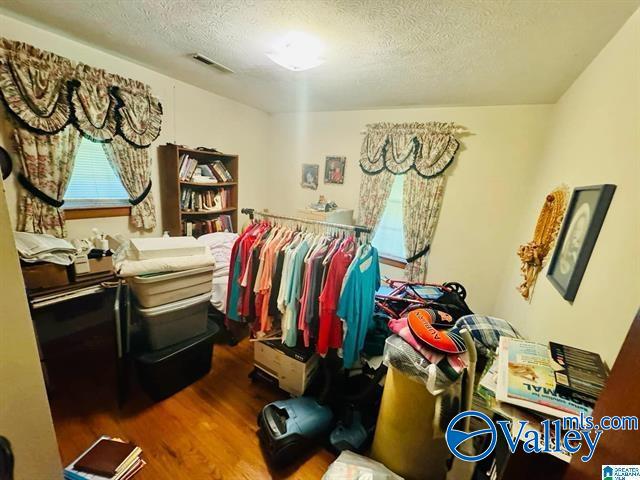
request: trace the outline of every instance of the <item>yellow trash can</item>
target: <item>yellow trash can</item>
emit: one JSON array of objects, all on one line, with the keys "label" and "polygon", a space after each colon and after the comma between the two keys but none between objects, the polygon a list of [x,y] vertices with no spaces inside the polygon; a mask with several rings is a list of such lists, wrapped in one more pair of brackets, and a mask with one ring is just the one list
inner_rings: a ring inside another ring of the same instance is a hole
[{"label": "yellow trash can", "polygon": [[447,472],[446,463],[450,453],[443,437],[434,438],[433,425],[437,398],[430,393],[423,383],[414,381],[391,365],[387,375],[371,453],[372,458],[381,462],[390,469],[407,480],[444,480]]}]

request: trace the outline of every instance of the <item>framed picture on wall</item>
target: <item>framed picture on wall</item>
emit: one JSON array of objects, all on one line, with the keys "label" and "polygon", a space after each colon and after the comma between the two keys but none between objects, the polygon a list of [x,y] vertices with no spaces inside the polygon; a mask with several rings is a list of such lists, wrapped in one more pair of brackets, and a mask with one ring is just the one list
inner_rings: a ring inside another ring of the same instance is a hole
[{"label": "framed picture on wall", "polygon": [[575,188],[570,199],[554,252],[550,262],[547,274],[548,279],[561,294],[564,299],[570,302],[574,300],[612,199],[617,185],[605,184]]},{"label": "framed picture on wall", "polygon": [[301,187],[315,190],[318,188],[319,178],[319,164],[302,164],[302,176]]},{"label": "framed picture on wall", "polygon": [[346,160],[346,157],[342,156],[326,156],[325,163],[324,182],[328,184],[344,184],[344,176]]}]

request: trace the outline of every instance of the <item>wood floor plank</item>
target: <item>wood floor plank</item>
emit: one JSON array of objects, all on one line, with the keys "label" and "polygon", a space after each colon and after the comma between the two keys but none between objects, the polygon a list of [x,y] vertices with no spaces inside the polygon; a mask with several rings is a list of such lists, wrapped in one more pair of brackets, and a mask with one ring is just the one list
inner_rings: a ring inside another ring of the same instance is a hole
[{"label": "wood floor plank", "polygon": [[248,378],[252,368],[252,345],[246,340],[234,347],[215,345],[212,371],[205,377],[165,401],[154,403],[134,386],[130,399],[122,409],[117,408],[115,396],[115,372],[108,367],[113,362],[102,357],[98,368],[87,361],[71,366],[51,365],[57,387],[50,397],[52,412],[62,460],[65,466],[75,458],[100,435],[119,437],[139,445],[148,464],[135,478],[141,480],[212,479],[216,480],[319,479],[335,457],[320,448],[299,463],[281,472],[269,468],[259,447],[256,419],[261,408],[267,403],[285,397],[283,393],[259,382],[254,383]]}]

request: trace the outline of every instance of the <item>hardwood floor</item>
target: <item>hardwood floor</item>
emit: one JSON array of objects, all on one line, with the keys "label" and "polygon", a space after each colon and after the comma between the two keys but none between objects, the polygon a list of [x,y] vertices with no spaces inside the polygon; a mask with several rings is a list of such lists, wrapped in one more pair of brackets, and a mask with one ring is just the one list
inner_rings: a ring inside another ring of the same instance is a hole
[{"label": "hardwood floor", "polygon": [[258,443],[256,420],[259,410],[267,403],[286,396],[271,387],[260,383],[252,383],[248,376],[252,368],[252,345],[246,340],[235,347],[215,345],[212,371],[204,378],[165,401],[154,403],[135,387],[123,409],[117,408],[115,390],[115,373],[112,360],[104,352],[92,362],[85,356],[75,356],[70,364],[68,358],[50,362],[50,373],[55,388],[49,396],[63,465],[70,463],[101,434],[132,441],[143,449],[143,456],[149,464],[134,478],[138,480],[213,479],[320,479],[335,456],[320,448],[286,471],[272,471],[266,463]]}]

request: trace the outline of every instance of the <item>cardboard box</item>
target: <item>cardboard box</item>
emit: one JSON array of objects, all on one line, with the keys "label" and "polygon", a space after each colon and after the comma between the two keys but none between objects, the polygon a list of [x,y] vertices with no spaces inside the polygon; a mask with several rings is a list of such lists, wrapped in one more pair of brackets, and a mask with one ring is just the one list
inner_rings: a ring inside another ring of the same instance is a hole
[{"label": "cardboard box", "polygon": [[43,263],[26,264],[22,263],[22,271],[26,289],[39,289],[50,288],[68,285],[70,282],[70,277],[68,273],[68,267],[51,263],[41,262]]},{"label": "cardboard box", "polygon": [[113,272],[113,264],[112,257],[88,258],[85,256],[78,256],[72,266],[71,277],[71,281],[79,281],[83,279],[87,276],[104,273]]},{"label": "cardboard box", "polygon": [[309,383],[318,369],[319,365],[319,357],[317,354],[305,355],[298,354],[294,349],[290,349],[282,344],[271,342],[263,342],[259,341],[254,343],[254,366],[267,373],[278,380],[279,387],[294,396],[299,396],[303,395]]}]

